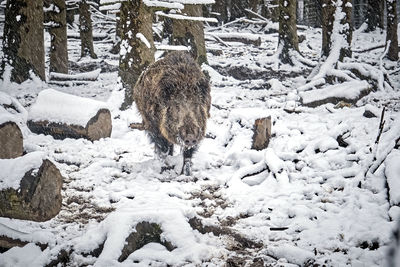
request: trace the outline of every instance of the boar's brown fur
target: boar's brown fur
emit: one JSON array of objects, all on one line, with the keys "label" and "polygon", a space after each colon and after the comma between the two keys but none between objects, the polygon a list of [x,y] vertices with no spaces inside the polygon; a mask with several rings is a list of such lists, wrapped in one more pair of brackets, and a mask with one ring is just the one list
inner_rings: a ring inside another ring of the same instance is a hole
[{"label": "boar's brown fur", "polygon": [[173,154],[173,144],[184,146],[184,164],[190,161],[191,156],[195,151],[200,140],[205,136],[206,124],[209,114],[211,99],[209,82],[202,72],[198,65],[188,52],[172,52],[165,57],[152,64],[148,68],[139,78],[134,88],[134,99],[143,120],[144,126],[153,142],[155,142],[156,152],[162,155]]}]

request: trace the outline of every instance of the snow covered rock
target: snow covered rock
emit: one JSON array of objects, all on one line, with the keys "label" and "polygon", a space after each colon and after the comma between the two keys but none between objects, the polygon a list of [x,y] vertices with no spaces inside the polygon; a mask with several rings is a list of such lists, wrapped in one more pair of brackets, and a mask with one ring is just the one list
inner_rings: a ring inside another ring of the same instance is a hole
[{"label": "snow covered rock", "polygon": [[46,221],[57,215],[61,208],[62,197],[61,192],[63,178],[55,165],[45,157],[45,154],[41,152],[33,152],[14,159],[0,159],[0,192],[0,216],[19,219],[39,221]]},{"label": "snow covered rock", "polygon": [[31,131],[38,134],[48,134],[57,139],[74,138],[85,138],[92,141],[111,136],[112,127],[111,114],[107,108],[105,103],[91,99],[76,96],[64,93],[52,89],[42,90],[38,96],[35,104],[33,104],[29,112],[27,124]]}]

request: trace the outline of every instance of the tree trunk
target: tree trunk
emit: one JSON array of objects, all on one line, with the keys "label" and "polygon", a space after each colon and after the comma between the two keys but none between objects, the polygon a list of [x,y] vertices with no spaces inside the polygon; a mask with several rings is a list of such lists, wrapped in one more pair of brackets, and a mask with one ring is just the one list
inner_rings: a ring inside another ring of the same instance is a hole
[{"label": "tree trunk", "polygon": [[374,30],[378,27],[382,29],[383,29],[384,25],[383,26],[384,8],[384,4],[383,0],[368,0],[366,19],[367,27],[366,32],[370,32]]},{"label": "tree trunk", "polygon": [[[202,63],[207,63],[207,59],[205,46],[204,33],[204,29],[203,22],[199,21],[195,21],[174,19],[173,22],[173,29],[172,44],[179,45],[190,46],[191,50],[190,51],[193,56],[197,61],[200,67]],[[185,7],[181,12],[189,16],[202,17],[202,5],[185,5]]]},{"label": "tree trunk", "polygon": [[322,53],[322,57],[328,57],[331,49],[331,39],[333,27],[335,10],[335,5],[333,1],[329,0],[322,0]]},{"label": "tree trunk", "polygon": [[80,25],[79,30],[80,28],[81,50],[81,57],[88,55],[92,58],[96,59],[98,57],[97,56],[94,51],[93,42],[93,31],[90,10],[90,6],[87,2],[86,0],[81,0],[81,2],[79,2],[79,21]]},{"label": "tree trunk", "polygon": [[279,20],[279,4],[278,0],[265,0],[262,10],[262,16],[263,16],[273,21],[274,22],[278,22]]},{"label": "tree trunk", "polygon": [[279,0],[279,36],[278,47],[279,57],[282,63],[287,64],[293,64],[292,59],[291,61],[290,51],[299,51],[298,42],[297,28],[296,21],[296,0]]},{"label": "tree trunk", "polygon": [[344,12],[345,16],[341,19],[340,24],[345,25],[344,27],[341,27],[341,31],[338,33],[345,37],[347,44],[341,47],[340,54],[339,61],[343,61],[344,57],[351,57],[352,55],[351,47],[353,27],[352,26],[351,20],[352,8],[352,1],[350,0],[342,0],[341,3],[342,12]]},{"label": "tree trunk", "polygon": [[212,6],[212,11],[220,14],[217,17],[219,21],[224,23],[228,22],[229,18],[228,19],[227,1],[228,0],[216,0],[214,4]]},{"label": "tree trunk", "polygon": [[148,7],[140,0],[129,0],[121,3],[120,14],[120,22],[122,40],[120,46],[119,72],[125,92],[125,100],[120,109],[127,109],[133,103],[133,88],[140,75],[150,64],[154,62],[154,56],[155,48],[153,39],[152,22],[152,10]]},{"label": "tree trunk", "polygon": [[43,0],[8,0],[6,4],[3,46],[4,58],[2,64],[2,73],[7,65],[12,66],[11,81],[21,83],[29,78],[29,71],[31,70],[43,80],[45,80],[45,58],[43,24]]},{"label": "tree trunk", "polygon": [[246,12],[245,9],[248,8],[249,8],[249,0],[233,0],[229,1],[231,2],[229,6],[228,4],[228,10],[230,11],[230,15],[229,19],[232,20],[234,20],[241,17],[245,17],[246,16]]},{"label": "tree trunk", "polygon": [[399,58],[398,54],[399,50],[398,48],[398,44],[397,25],[398,25],[397,18],[397,0],[388,0],[386,1],[387,11],[387,29],[386,42],[387,44],[390,40],[390,44],[387,56],[388,59],[393,61],[397,61]]},{"label": "tree trunk", "polygon": [[45,0],[44,4],[47,9],[52,8],[49,10],[47,10],[45,17],[45,22],[50,24],[49,32],[51,37],[50,58],[50,72],[64,73],[68,73],[68,61],[67,38],[66,11],[66,5],[64,0]]}]

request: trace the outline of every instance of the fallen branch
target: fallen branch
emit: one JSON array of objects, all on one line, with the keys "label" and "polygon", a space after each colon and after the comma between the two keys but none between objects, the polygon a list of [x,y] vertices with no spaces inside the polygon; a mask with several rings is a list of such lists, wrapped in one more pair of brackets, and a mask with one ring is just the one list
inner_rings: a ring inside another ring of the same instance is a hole
[{"label": "fallen branch", "polygon": [[128,126],[132,129],[143,130],[145,130],[145,127],[143,123],[132,123]]},{"label": "fallen branch", "polygon": [[256,16],[262,20],[268,23],[269,23],[269,20],[255,12],[249,9],[245,9],[245,11],[255,16]]}]

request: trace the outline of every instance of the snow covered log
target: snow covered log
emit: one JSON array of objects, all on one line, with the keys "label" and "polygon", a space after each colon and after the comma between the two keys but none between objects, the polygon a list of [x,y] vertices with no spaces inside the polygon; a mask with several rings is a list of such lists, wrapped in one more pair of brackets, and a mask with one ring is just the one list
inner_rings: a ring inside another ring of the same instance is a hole
[{"label": "snow covered log", "polygon": [[74,74],[66,74],[62,73],[50,72],[49,77],[50,75],[50,80],[61,81],[72,81],[76,80],[85,81],[96,81],[101,71],[101,69],[97,69],[89,72]]},{"label": "snow covered log", "polygon": [[219,39],[228,42],[240,42],[246,44],[250,44],[256,46],[260,46],[261,44],[261,38],[260,36],[256,34],[246,33],[245,34],[241,33],[225,33],[207,32],[205,37],[210,37],[214,39]]},{"label": "snow covered log", "polygon": [[57,139],[74,138],[85,138],[92,141],[111,136],[112,127],[111,114],[107,108],[105,103],[91,99],[76,96],[64,93],[52,89],[48,89],[42,91],[38,96],[36,101],[32,106],[29,112],[27,125],[32,132],[39,134],[48,134]]},{"label": "snow covered log", "polygon": [[299,93],[300,95],[302,104],[306,106],[313,107],[319,106],[327,103],[331,103],[336,104],[342,101],[349,103],[356,103],[360,99],[370,93],[372,89],[370,84],[366,81],[352,80],[354,81],[348,81],[341,84],[337,84],[328,86],[322,89],[317,89]]},{"label": "snow covered log", "polygon": [[253,132],[254,130],[253,138],[252,149],[260,150],[264,149],[268,146],[271,135],[271,116],[266,117],[258,119],[255,122]]},{"label": "snow covered log", "polygon": [[0,120],[0,159],[6,159],[15,158],[23,155],[23,138],[22,133],[19,127],[16,123],[12,121],[8,121],[2,122]]},{"label": "snow covered log", "polygon": [[57,215],[61,208],[62,200],[61,191],[63,179],[59,171],[53,163],[45,158],[45,154],[41,152],[33,152],[14,159],[1,159],[0,162],[0,193],[0,216],[19,219],[39,221],[46,221]]}]

